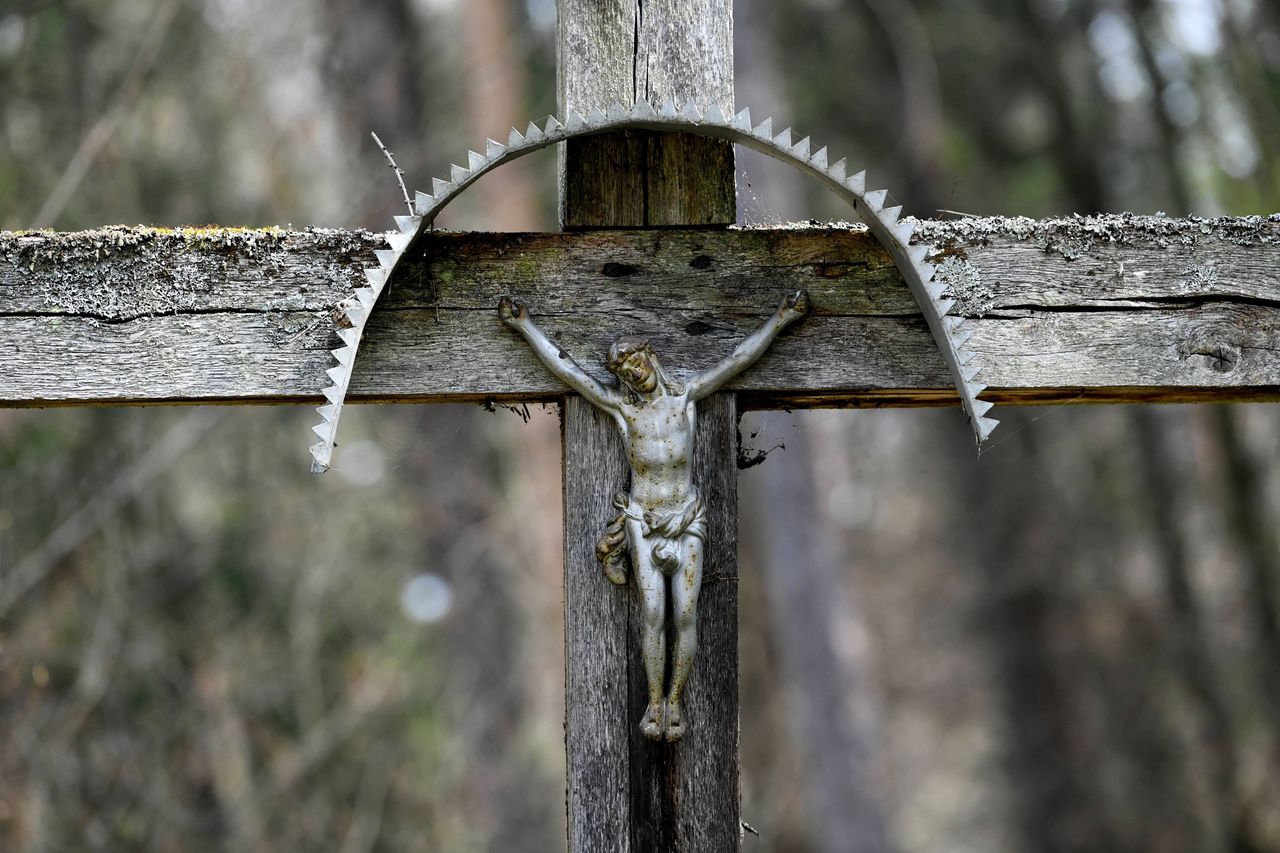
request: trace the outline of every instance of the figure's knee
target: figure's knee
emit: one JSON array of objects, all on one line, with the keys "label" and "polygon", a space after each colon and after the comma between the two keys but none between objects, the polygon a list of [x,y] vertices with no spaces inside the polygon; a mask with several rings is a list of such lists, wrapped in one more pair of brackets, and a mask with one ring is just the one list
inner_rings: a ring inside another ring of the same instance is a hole
[{"label": "figure's knee", "polygon": [[644,631],[648,634],[663,632],[665,625],[665,607],[660,604],[656,606],[649,602],[646,602],[645,610],[642,623]]},{"label": "figure's knee", "polygon": [[686,610],[676,614],[673,621],[675,628],[682,637],[696,637],[697,627],[697,617],[695,608],[689,608]]}]

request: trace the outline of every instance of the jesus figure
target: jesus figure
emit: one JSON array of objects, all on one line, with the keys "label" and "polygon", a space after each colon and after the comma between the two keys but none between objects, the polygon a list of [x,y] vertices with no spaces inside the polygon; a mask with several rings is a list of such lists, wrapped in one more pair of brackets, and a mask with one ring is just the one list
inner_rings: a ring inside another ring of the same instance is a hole
[{"label": "jesus figure", "polygon": [[[648,705],[639,727],[645,736],[655,740],[678,741],[686,731],[680,703],[692,666],[697,643],[696,609],[701,585],[707,513],[691,476],[697,404],[757,360],[784,328],[809,312],[808,294],[803,289],[786,297],[771,318],[738,346],[729,357],[683,384],[666,373],[646,339],[624,336],[609,349],[608,368],[619,380],[617,389],[604,386],[591,377],[532,321],[525,304],[503,296],[498,307],[501,320],[521,333],[547,368],[576,392],[613,417],[622,433],[632,473],[630,494],[620,493],[613,502],[619,512],[595,550],[610,581],[626,584],[626,552],[643,601],[642,655],[648,683]],[[666,687],[666,620],[669,584],[674,634],[670,686]]]}]

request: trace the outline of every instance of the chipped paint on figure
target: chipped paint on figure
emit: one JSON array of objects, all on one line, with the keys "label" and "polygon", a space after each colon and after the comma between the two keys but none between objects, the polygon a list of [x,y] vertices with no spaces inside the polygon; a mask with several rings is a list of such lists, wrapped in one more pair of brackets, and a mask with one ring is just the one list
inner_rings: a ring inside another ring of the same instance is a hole
[{"label": "chipped paint on figure", "polygon": [[[607,366],[619,381],[617,389],[601,386],[532,323],[526,306],[505,296],[498,304],[501,321],[520,332],[550,371],[616,421],[623,437],[632,474],[630,492],[616,495],[613,506],[619,511],[595,549],[610,582],[625,584],[627,554],[644,606],[642,649],[648,687],[648,704],[639,727],[648,738],[676,742],[686,733],[681,702],[697,646],[696,607],[700,591],[707,521],[705,507],[693,480],[692,465],[696,427],[696,404],[757,360],[785,327],[809,311],[809,297],[803,289],[785,298],[774,315],[720,363],[684,384],[670,378],[646,339],[625,336],[611,347]],[[669,585],[673,615],[672,662],[669,687],[666,678],[666,615]]]}]

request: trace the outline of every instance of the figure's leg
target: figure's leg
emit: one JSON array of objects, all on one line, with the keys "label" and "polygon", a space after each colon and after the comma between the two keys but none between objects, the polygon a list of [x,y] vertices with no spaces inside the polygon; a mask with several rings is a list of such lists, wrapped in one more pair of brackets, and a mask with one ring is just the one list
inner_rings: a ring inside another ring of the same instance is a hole
[{"label": "figure's leg", "polygon": [[665,627],[666,593],[664,576],[654,565],[640,527],[640,522],[628,519],[627,526],[634,577],[641,595],[643,612],[642,633],[642,656],[648,684],[648,705],[640,726],[642,733],[652,739],[661,740],[665,729],[665,721],[663,695],[666,658]]},{"label": "figure's leg", "polygon": [[672,578],[673,616],[675,634],[673,650],[673,673],[667,705],[665,738],[669,741],[679,740],[685,732],[681,703],[683,692],[692,668],[697,647],[697,606],[702,579],[703,543],[698,537],[686,536],[683,542],[683,558],[679,572]]}]

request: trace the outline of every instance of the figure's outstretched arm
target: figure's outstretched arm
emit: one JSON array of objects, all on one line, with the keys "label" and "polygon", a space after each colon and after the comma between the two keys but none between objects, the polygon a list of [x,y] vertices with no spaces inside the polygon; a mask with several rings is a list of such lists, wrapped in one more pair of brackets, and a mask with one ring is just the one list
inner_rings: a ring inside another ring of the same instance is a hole
[{"label": "figure's outstretched arm", "polygon": [[811,307],[807,290],[800,290],[785,297],[772,317],[751,335],[739,344],[730,356],[687,384],[690,399],[699,400],[711,394],[748,367],[760,357],[783,329],[808,313]]},{"label": "figure's outstretched arm", "polygon": [[594,405],[609,412],[616,412],[619,400],[617,393],[602,385],[589,375],[561,348],[549,339],[543,331],[531,320],[527,305],[504,295],[499,302],[499,318],[507,325],[518,331],[527,341],[539,359],[550,371]]}]

